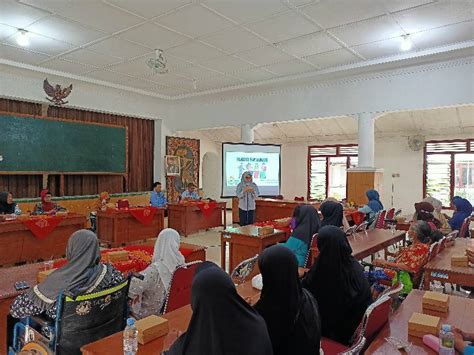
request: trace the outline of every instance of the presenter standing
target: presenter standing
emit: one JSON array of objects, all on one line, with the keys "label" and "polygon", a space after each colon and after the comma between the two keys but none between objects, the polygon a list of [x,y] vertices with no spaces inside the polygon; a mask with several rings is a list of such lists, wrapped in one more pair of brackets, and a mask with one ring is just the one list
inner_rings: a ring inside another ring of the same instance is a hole
[{"label": "presenter standing", "polygon": [[259,190],[257,186],[253,181],[252,173],[247,171],[242,174],[241,181],[237,186],[236,191],[237,196],[239,199],[239,213],[240,225],[243,226],[248,225],[254,223],[255,219],[255,213],[256,205],[255,200],[259,194]]}]

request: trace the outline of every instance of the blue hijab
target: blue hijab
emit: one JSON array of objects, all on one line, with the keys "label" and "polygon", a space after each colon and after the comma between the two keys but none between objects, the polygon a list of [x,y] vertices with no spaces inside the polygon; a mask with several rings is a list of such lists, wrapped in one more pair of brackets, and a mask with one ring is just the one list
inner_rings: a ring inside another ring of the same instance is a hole
[{"label": "blue hijab", "polygon": [[372,210],[375,213],[380,211],[384,208],[380,200],[380,198],[379,194],[376,190],[372,189],[371,189],[366,192],[366,195],[369,201],[367,204]]},{"label": "blue hijab", "polygon": [[456,195],[453,199],[453,203],[456,207],[456,211],[454,213],[452,217],[448,222],[453,230],[460,230],[465,218],[469,217],[472,213],[472,206],[470,202],[466,199],[462,198]]}]

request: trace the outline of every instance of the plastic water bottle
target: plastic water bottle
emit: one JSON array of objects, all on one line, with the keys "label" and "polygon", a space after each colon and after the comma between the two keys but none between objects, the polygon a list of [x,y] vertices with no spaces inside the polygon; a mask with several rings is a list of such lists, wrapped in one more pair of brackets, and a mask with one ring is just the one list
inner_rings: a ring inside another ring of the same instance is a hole
[{"label": "plastic water bottle", "polygon": [[439,337],[440,341],[439,354],[444,355],[454,355],[455,353],[454,342],[454,335],[449,324],[443,324],[440,331],[440,335]]},{"label": "plastic water bottle", "polygon": [[131,318],[127,318],[127,325],[123,333],[123,349],[124,355],[134,355],[137,353],[138,347],[138,331],[135,326],[135,319]]}]

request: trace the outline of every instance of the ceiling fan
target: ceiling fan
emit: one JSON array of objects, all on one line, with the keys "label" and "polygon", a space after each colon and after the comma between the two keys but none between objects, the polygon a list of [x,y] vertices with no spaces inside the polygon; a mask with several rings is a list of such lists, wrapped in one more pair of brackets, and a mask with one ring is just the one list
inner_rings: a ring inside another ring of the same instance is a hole
[{"label": "ceiling fan", "polygon": [[158,49],[156,50],[155,51],[155,58],[151,58],[146,61],[146,63],[155,73],[160,74],[164,74],[168,73],[167,62],[166,58],[164,56],[163,51],[162,49]]}]

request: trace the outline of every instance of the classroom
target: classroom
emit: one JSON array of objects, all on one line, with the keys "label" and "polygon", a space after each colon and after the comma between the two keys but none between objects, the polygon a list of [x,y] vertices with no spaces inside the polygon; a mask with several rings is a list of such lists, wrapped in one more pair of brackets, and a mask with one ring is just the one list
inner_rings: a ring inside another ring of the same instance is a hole
[{"label": "classroom", "polygon": [[0,355],[31,354],[305,355],[326,354],[474,354],[474,1],[468,0],[0,0]]}]

